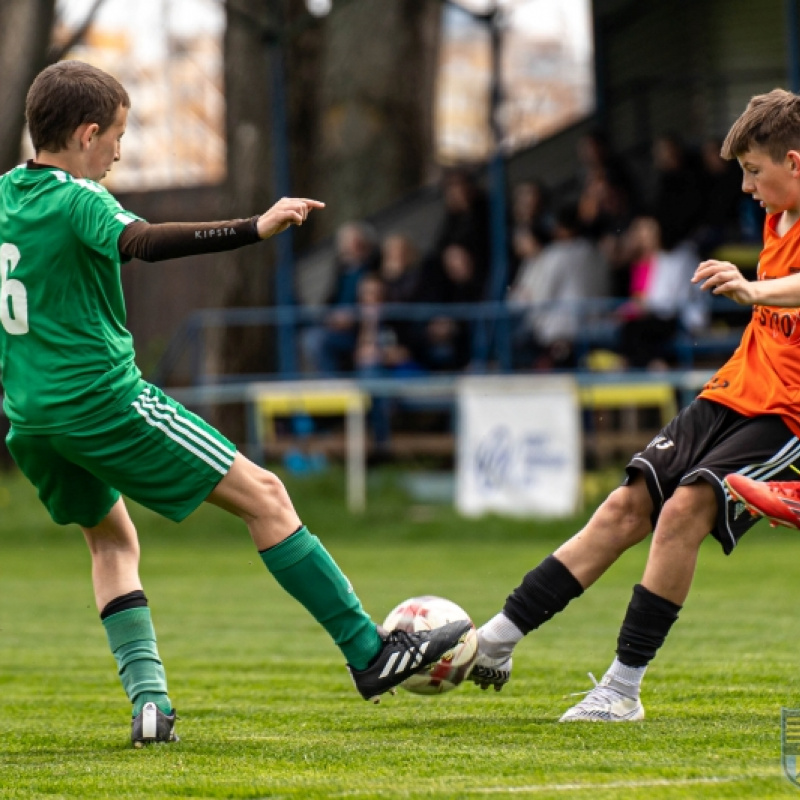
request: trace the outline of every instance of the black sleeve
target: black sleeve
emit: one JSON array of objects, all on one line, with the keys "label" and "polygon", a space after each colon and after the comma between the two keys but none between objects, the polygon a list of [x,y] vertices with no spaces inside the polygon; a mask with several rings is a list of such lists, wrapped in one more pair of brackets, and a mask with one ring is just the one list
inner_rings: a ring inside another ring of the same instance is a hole
[{"label": "black sleeve", "polygon": [[144,221],[136,221],[127,226],[119,236],[118,248],[123,259],[137,258],[150,262],[180,257],[231,250],[260,241],[256,225],[258,216],[247,219],[198,223],[174,223],[150,224]]}]

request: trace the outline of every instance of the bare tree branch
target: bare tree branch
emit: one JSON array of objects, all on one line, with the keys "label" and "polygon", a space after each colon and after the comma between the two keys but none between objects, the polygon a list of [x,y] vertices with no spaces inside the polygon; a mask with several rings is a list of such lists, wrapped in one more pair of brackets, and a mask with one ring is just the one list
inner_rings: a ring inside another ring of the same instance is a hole
[{"label": "bare tree branch", "polygon": [[68,52],[83,41],[105,0],[95,0],[81,23],[72,33],[66,42],[57,45],[53,42],[47,54],[48,63],[55,63],[63,59]]}]

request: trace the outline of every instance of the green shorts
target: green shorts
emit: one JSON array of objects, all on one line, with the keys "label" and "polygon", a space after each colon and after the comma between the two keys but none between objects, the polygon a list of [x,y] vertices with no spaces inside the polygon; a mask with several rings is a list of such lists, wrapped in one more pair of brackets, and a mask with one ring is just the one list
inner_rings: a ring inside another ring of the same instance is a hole
[{"label": "green shorts", "polygon": [[10,431],[7,438],[9,451],[21,470],[37,489],[41,500],[56,523],[94,527],[105,517],[122,494],[174,521],[181,521],[204,501],[231,466],[236,450],[233,444],[207,423],[153,386],[143,382],[143,390],[128,407],[118,411],[102,424],[86,429],[62,433],[39,435]]}]

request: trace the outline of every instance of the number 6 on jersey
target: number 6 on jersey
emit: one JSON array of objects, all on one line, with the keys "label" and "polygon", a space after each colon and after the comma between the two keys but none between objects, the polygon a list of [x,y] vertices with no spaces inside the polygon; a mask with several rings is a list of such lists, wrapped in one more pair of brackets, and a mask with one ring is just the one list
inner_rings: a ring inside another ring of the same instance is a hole
[{"label": "number 6 on jersey", "polygon": [[28,320],[27,295],[25,287],[20,281],[9,277],[20,260],[20,251],[14,244],[4,243],[0,246],[0,321],[7,332],[12,335],[20,335],[25,334],[29,331]]}]

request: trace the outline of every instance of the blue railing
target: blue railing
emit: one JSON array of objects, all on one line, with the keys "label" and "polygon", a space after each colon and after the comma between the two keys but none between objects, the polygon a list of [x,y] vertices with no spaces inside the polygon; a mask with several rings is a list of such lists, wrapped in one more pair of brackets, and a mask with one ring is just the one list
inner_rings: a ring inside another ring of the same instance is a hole
[{"label": "blue railing", "polygon": [[[441,316],[470,324],[471,356],[468,368],[469,372],[506,374],[513,372],[512,338],[510,332],[521,316],[540,310],[552,312],[560,309],[580,320],[574,346],[579,366],[593,349],[616,349],[621,322],[616,313],[629,300],[617,298],[602,298],[575,302],[520,307],[501,302],[450,304],[409,303],[381,305],[380,321],[422,323]],[[173,385],[176,368],[188,358],[188,385],[196,386],[245,380],[282,379],[292,380],[320,376],[272,371],[247,375],[213,374],[208,371],[205,354],[207,332],[213,329],[237,327],[271,327],[277,330],[292,325],[295,332],[323,324],[331,309],[325,307],[277,306],[197,310],[189,315],[169,343],[151,376],[154,384]],[[678,369],[694,369],[699,358],[724,361],[737,346],[741,330],[735,328],[728,331],[710,330],[701,334],[680,330],[672,342],[672,349]],[[747,310],[724,298],[713,298],[711,312],[735,312],[745,318]],[[346,307],[356,322],[366,317],[362,306]]]}]

